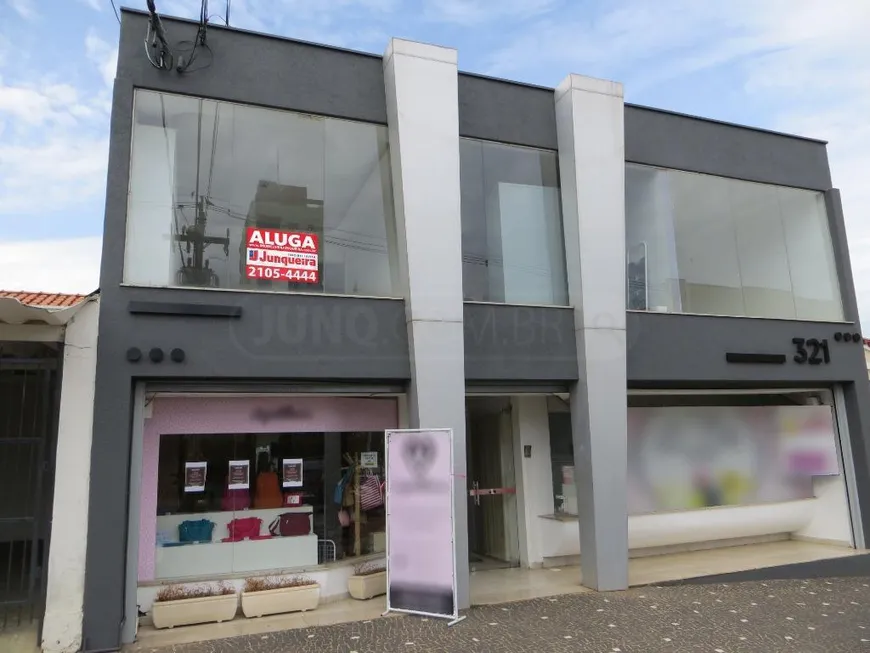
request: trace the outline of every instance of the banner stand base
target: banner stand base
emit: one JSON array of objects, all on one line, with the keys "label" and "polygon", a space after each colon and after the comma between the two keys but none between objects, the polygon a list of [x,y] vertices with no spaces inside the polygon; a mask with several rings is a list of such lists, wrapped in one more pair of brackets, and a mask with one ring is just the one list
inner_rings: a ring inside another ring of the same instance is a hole
[{"label": "banner stand base", "polygon": [[399,614],[414,615],[426,618],[432,618],[451,619],[447,624],[448,628],[455,625],[466,619],[466,615],[458,616],[454,618],[448,616],[425,614],[409,611],[386,609],[381,615],[381,617],[385,617],[391,614]]}]

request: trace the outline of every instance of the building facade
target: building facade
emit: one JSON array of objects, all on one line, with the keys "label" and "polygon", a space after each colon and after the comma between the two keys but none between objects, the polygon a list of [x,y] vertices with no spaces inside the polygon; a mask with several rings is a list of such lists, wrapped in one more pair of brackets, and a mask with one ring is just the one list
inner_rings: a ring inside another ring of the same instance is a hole
[{"label": "building facade", "polygon": [[81,649],[84,573],[87,540],[88,470],[90,460],[99,306],[98,292],[86,296],[49,293],[0,291],[0,436],[0,619],[0,651],[44,650],[53,653],[75,652]]},{"label": "building facade", "polygon": [[[571,74],[554,90],[458,72],[456,50],[393,39],[382,57],[215,27],[208,30],[209,63],[182,74],[153,66],[141,49],[149,17],[124,11],[113,103],[104,241],[83,629],[84,651],[110,650],[132,640],[160,585],[304,571],[319,580],[327,597],[344,594],[351,563],[383,552],[384,507],[369,510],[357,538],[335,493],[349,464],[367,453],[380,480],[384,428],[451,427],[454,432],[459,607],[469,606],[471,570],[502,564],[530,567],[580,562],[583,584],[598,590],[626,589],[630,554],[784,536],[864,548],[869,497],[867,378],[839,193],[833,188],[824,143],[625,104],[621,84]],[[294,537],[234,537],[235,520],[257,517],[263,530],[285,507],[285,494],[296,494],[306,527]],[[298,467],[298,484],[271,491],[274,476],[287,462]],[[193,539],[179,537],[180,525],[204,518],[214,530]],[[198,27],[190,22],[163,20],[175,38],[192,40]]]}]

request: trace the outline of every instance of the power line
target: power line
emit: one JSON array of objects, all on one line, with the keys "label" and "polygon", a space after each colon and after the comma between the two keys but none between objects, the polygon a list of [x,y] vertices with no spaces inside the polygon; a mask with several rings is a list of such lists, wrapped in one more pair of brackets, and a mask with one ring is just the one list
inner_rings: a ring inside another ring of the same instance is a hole
[{"label": "power line", "polygon": [[114,0],[110,0],[111,5],[119,25],[121,24],[121,22],[116,5],[115,4]]}]

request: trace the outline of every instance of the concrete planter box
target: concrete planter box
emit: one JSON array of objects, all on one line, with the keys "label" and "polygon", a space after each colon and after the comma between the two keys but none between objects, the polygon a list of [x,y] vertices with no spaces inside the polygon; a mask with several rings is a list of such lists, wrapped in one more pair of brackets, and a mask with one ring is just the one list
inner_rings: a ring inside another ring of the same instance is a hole
[{"label": "concrete planter box", "polygon": [[238,595],[234,594],[207,597],[184,599],[154,603],[152,609],[152,618],[155,628],[172,628],[176,626],[228,621],[235,617],[238,606]]},{"label": "concrete planter box", "polygon": [[318,607],[320,595],[320,584],[309,585],[251,592],[242,592],[241,599],[242,611],[246,617],[253,618],[268,615],[292,612],[313,610]]},{"label": "concrete planter box", "polygon": [[348,580],[348,590],[352,598],[359,600],[366,600],[378,596],[386,594],[387,588],[386,570],[372,574],[350,576]]}]

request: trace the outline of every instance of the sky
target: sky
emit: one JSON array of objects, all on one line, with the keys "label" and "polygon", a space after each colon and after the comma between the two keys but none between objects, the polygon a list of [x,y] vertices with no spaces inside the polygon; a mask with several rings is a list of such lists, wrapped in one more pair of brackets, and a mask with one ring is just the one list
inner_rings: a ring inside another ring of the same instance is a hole
[{"label": "sky", "polygon": [[[827,140],[834,185],[842,190],[854,274],[863,322],[870,323],[870,66],[870,2],[866,0],[231,0],[230,26],[381,54],[392,36],[458,48],[460,70],[555,87],[569,72],[622,81],[629,102]],[[117,58],[118,23],[110,0],[0,0],[0,288],[85,293],[97,288],[104,206],[111,91]],[[198,18],[200,0],[154,0],[161,14]],[[212,0],[208,7],[216,22],[223,22],[227,0]],[[115,0],[116,4],[144,10],[145,0]]]}]

